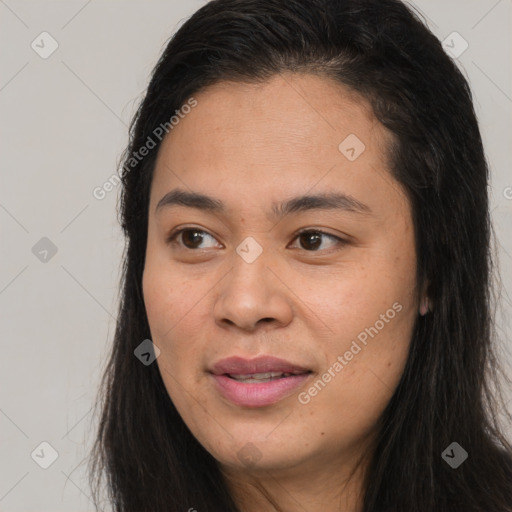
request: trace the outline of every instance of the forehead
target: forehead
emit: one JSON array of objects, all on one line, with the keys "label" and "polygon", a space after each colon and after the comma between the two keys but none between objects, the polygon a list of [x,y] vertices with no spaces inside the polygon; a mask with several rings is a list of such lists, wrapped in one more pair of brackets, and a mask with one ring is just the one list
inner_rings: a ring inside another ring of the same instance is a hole
[{"label": "forehead", "polygon": [[[312,145],[323,139],[326,145],[331,143],[331,135],[335,141],[345,133],[355,133],[363,137],[369,131],[387,131],[377,121],[369,103],[363,96],[330,78],[318,75],[285,73],[257,83],[223,82],[210,86],[194,95],[198,105],[171,131],[176,137],[168,136],[169,139],[187,135],[201,136],[201,140],[195,141],[203,145],[214,138],[217,142],[224,135],[237,136],[237,140],[249,136],[254,145],[264,136],[269,140],[276,140],[281,142],[300,143],[306,136]],[[229,143],[229,138],[222,142]]]},{"label": "forehead", "polygon": [[[377,173],[389,181],[386,149],[391,138],[389,132],[375,119],[370,104],[358,94],[326,77],[306,74],[282,74],[260,83],[220,82],[193,95],[198,104],[188,114],[184,115],[164,140],[160,148],[153,180],[154,187],[163,191],[177,185],[197,189],[198,183],[204,191],[221,188],[229,194],[262,193],[276,191],[303,193],[320,182],[328,187],[341,178],[347,183],[363,179],[372,180]],[[347,140],[361,154],[351,161],[342,151]]]}]

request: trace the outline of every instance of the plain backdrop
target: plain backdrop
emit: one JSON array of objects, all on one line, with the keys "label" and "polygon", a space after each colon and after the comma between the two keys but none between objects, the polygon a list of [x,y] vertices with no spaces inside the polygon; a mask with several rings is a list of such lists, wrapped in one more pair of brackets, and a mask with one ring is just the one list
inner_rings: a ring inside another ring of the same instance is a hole
[{"label": "plain backdrop", "polygon": [[[92,194],[115,174],[119,157],[127,142],[127,127],[147,84],[150,73],[168,39],[190,14],[205,3],[200,0],[123,0],[37,1],[0,0],[0,215],[1,237],[0,295],[1,326],[0,451],[0,512],[92,512],[84,461],[95,431],[91,409],[115,328],[123,239],[117,221],[116,204],[119,186],[98,200]],[[512,288],[512,185],[511,160],[512,88],[511,84],[512,42],[512,0],[416,0],[414,4],[440,40],[448,39],[458,52],[467,47],[456,59],[471,85],[492,175],[492,208],[500,260],[503,301],[499,316],[498,333],[503,349],[511,346],[510,295]]]}]

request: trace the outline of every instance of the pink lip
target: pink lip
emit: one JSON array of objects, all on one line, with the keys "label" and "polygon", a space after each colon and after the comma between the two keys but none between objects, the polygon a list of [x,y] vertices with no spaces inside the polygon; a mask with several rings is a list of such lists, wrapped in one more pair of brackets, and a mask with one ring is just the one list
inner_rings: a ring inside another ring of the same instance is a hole
[{"label": "pink lip", "polygon": [[252,359],[245,359],[241,357],[233,356],[219,361],[213,365],[211,372],[216,375],[231,374],[249,374],[254,373],[277,372],[289,373],[296,372],[305,372],[309,369],[291,363],[283,359],[270,356],[262,356]]},{"label": "pink lip", "polygon": [[[303,367],[288,362],[282,359],[268,356],[262,356],[249,360],[238,357],[233,357],[219,361],[213,367],[211,371],[217,390],[227,399],[236,405],[248,407],[262,407],[276,403],[289,395],[306,380],[310,377],[311,371]],[[308,372],[261,383],[247,383],[236,381],[226,374],[241,374],[264,373],[266,372],[281,372],[285,373],[300,372]]]}]

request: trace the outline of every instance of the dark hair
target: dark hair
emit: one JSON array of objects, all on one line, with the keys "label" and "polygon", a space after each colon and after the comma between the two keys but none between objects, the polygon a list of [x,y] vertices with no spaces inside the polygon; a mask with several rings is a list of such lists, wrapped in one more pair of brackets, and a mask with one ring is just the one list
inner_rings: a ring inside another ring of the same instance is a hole
[{"label": "dark hair", "polygon": [[[381,419],[379,435],[366,480],[363,512],[428,512],[512,512],[512,449],[496,418],[502,394],[494,392],[501,376],[494,346],[491,229],[488,199],[488,170],[468,82],[414,10],[397,0],[211,0],[188,19],[171,39],[154,70],[146,94],[132,122],[130,143],[124,155],[122,169],[121,224],[127,239],[124,257],[121,303],[111,357],[103,377],[99,430],[91,460],[91,483],[97,505],[102,480],[105,476],[109,499],[116,512],[205,511],[232,512],[238,511],[215,459],[197,441],[182,420],[169,397],[156,364],[145,367],[132,353],[143,340],[151,337],[142,294],[142,280],[147,239],[149,192],[159,144],[145,158],[132,162],[132,154],[145,144],[149,136],[194,94],[218,81],[259,82],[285,71],[313,73],[334,79],[370,102],[376,117],[394,136],[387,150],[392,174],[403,186],[410,200],[414,220],[419,290],[426,284],[433,311],[417,318],[404,373]],[[469,459],[453,470],[440,455],[454,441],[468,451]]]}]

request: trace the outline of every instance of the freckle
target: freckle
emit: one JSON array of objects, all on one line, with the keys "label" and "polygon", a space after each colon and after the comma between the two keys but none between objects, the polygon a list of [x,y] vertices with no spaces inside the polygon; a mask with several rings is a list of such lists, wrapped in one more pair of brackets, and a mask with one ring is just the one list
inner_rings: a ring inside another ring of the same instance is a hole
[{"label": "freckle", "polygon": [[325,432],[321,432],[322,437],[324,434],[325,436]]},{"label": "freckle", "polygon": [[390,367],[391,366],[391,362],[392,361],[388,362],[387,366]]}]

